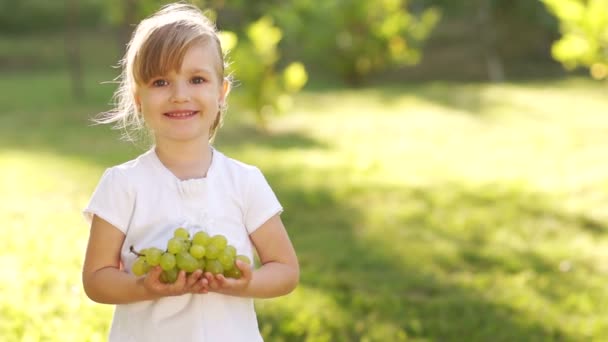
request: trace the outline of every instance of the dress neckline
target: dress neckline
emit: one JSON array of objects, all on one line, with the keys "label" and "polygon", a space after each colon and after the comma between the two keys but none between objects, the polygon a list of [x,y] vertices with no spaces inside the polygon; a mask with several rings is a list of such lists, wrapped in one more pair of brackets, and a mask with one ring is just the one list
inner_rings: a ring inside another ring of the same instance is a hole
[{"label": "dress neckline", "polygon": [[152,159],[156,167],[162,171],[166,175],[171,178],[175,181],[181,184],[190,183],[196,183],[205,182],[213,176],[215,167],[217,163],[218,152],[210,145],[211,159],[210,164],[205,177],[191,178],[185,179],[181,179],[174,174],[169,168],[164,165],[158,156],[155,150],[155,146],[153,146],[148,152]]}]

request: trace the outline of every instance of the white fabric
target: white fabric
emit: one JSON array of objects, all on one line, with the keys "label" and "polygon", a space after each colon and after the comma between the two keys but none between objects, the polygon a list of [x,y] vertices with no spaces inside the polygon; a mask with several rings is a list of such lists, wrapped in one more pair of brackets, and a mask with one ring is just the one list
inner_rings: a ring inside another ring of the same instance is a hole
[{"label": "white fabric", "polygon": [[[128,273],[136,256],[128,251],[132,244],[136,250],[154,246],[164,250],[175,228],[183,226],[192,231],[205,230],[211,235],[221,234],[227,237],[229,243],[237,249],[238,254],[248,255],[253,261],[253,246],[248,236],[267,220],[282,211],[282,207],[263,175],[258,168],[231,159],[214,149],[211,165],[205,178],[181,181],[161,163],[153,149],[126,163],[107,169],[103,175],[84,213],[89,223],[96,214],[126,234],[120,257]],[[261,341],[254,308],[253,299],[228,296],[215,293],[191,294],[116,306],[108,341],[130,342],[177,341],[224,341]]]}]

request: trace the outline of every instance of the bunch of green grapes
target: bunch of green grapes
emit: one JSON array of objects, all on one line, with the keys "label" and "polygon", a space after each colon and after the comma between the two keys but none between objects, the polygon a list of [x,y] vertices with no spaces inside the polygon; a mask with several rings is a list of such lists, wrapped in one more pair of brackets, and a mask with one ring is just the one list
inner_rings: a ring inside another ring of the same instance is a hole
[{"label": "bunch of green grapes", "polygon": [[164,283],[175,283],[180,269],[189,274],[199,270],[216,274],[222,274],[227,277],[234,278],[241,278],[241,271],[235,266],[236,259],[251,265],[250,259],[244,255],[237,255],[236,249],[227,243],[226,237],[220,234],[212,236],[203,231],[198,231],[191,238],[189,232],[184,228],[180,227],[174,230],[173,236],[167,243],[166,251],[153,247],[143,249],[137,252],[132,245],[130,250],[138,256],[131,268],[133,275],[140,276],[147,274],[150,268],[159,265],[162,270],[160,278]]}]

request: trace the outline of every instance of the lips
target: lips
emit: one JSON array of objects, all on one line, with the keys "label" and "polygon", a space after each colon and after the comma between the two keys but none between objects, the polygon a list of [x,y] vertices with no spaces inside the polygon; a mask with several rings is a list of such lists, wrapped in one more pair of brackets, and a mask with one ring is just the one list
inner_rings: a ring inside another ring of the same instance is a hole
[{"label": "lips", "polygon": [[174,119],[186,119],[194,116],[198,114],[199,113],[198,111],[188,110],[179,110],[177,111],[173,111],[164,113],[164,116]]}]

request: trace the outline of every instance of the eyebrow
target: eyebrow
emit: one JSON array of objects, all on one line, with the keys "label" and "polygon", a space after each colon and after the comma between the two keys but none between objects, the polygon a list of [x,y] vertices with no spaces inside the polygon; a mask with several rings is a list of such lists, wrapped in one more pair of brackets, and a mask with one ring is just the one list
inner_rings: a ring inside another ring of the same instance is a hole
[{"label": "eyebrow", "polygon": [[213,71],[209,69],[203,68],[193,68],[195,69],[182,70],[185,72],[190,74],[205,73],[212,73]]}]

